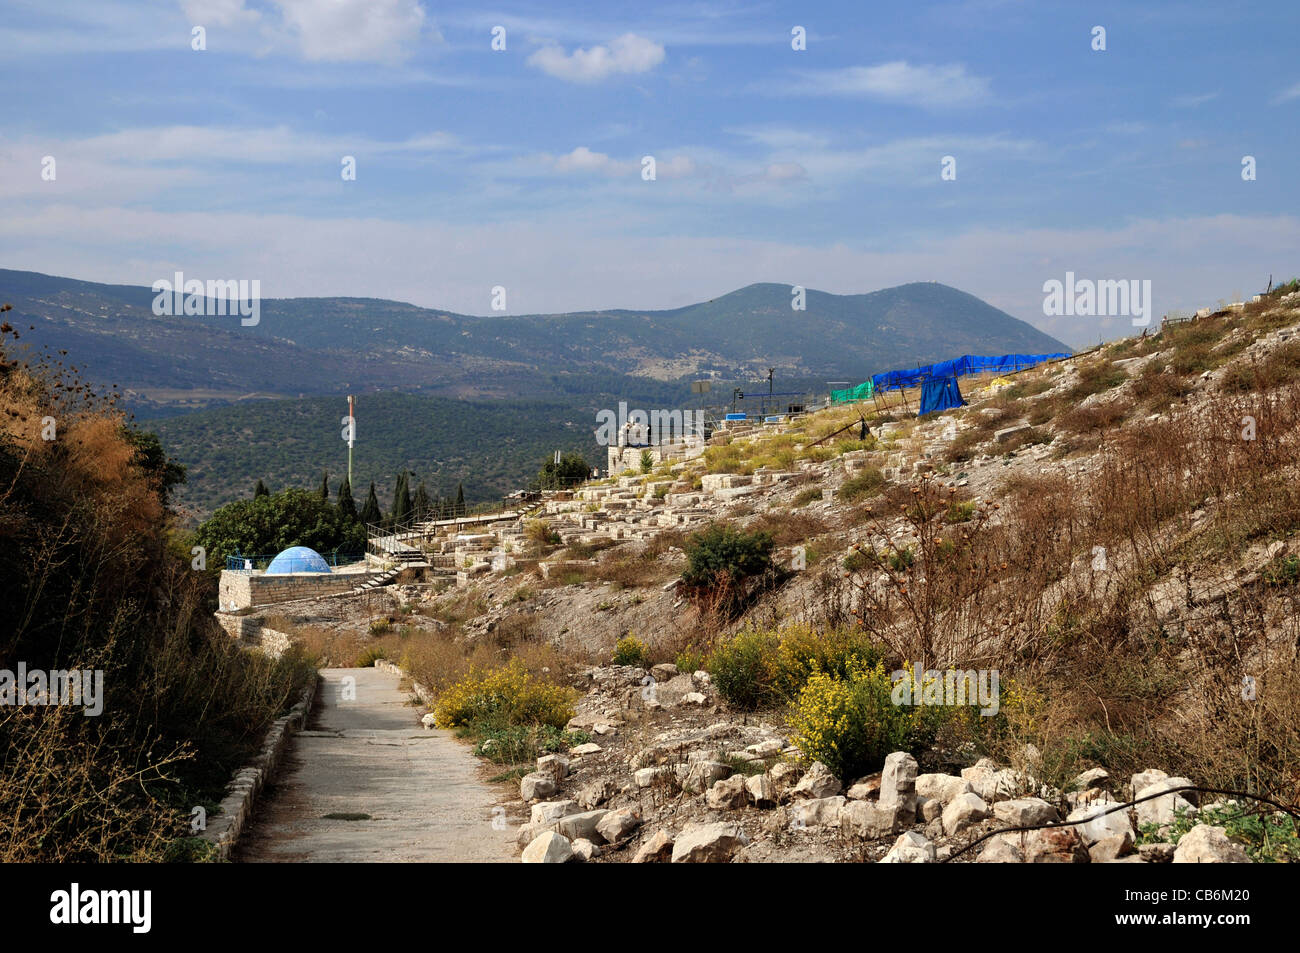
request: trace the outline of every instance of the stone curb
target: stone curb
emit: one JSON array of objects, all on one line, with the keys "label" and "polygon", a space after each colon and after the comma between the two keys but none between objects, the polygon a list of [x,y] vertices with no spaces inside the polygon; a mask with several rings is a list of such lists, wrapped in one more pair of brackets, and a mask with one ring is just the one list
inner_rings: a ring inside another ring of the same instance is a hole
[{"label": "stone curb", "polygon": [[373,664],[374,669],[385,671],[410,681],[412,693],[427,707],[432,707],[434,698],[433,693],[426,687],[416,681],[398,665],[383,659],[376,659]]},{"label": "stone curb", "polygon": [[269,729],[259,753],[252,762],[236,771],[220,804],[220,813],[209,819],[207,828],[197,836],[214,845],[218,862],[228,861],[231,853],[250,818],[257,795],[268,780],[273,778],[292,734],[304,726],[321,678],[318,673],[304,690],[298,702],[293,705],[288,714],[276,720]]}]

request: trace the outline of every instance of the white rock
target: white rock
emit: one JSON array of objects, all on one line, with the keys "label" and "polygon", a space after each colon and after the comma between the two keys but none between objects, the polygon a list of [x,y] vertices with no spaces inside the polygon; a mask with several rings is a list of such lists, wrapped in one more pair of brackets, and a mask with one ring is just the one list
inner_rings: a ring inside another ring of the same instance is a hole
[{"label": "white rock", "polygon": [[847,801],[842,795],[816,799],[803,799],[793,804],[790,809],[791,827],[804,828],[828,825],[838,825],[840,821],[840,814]]},{"label": "white rock", "polygon": [[792,797],[796,798],[819,799],[838,795],[842,789],[842,784],[822,762],[814,762],[792,791]]},{"label": "white rock", "polygon": [[774,784],[766,774],[750,776],[745,783],[745,788],[749,797],[757,807],[771,807],[775,805],[777,798]]},{"label": "white rock", "polygon": [[727,778],[716,781],[709,789],[706,794],[706,803],[709,808],[717,810],[737,810],[745,806],[748,799],[746,788],[746,776],[739,774],[734,774]]},{"label": "white rock", "polygon": [[533,772],[521,778],[520,785],[521,797],[525,802],[548,798],[556,792],[557,786],[554,777],[548,773]]},{"label": "white rock", "polygon": [[1107,838],[1135,834],[1129,820],[1127,810],[1115,810],[1120,804],[1107,800],[1098,800],[1072,810],[1067,818],[1067,822],[1084,821],[1074,826],[1085,844],[1089,847]]},{"label": "white rock", "polygon": [[1230,839],[1223,828],[1200,824],[1195,827],[1180,839],[1173,856],[1173,863],[1251,863],[1250,858],[1241,847]]},{"label": "white rock", "polygon": [[[1164,825],[1173,824],[1177,812],[1192,814],[1197,813],[1197,808],[1180,793],[1171,793],[1158,797],[1137,803],[1135,807],[1139,826],[1149,824]],[[1137,792],[1137,799],[1149,797],[1174,788],[1192,785],[1190,779],[1179,777],[1168,777],[1147,786]]]},{"label": "white rock", "polygon": [[593,841],[599,841],[603,839],[597,831],[598,824],[609,812],[603,808],[591,811],[567,815],[558,819],[554,826],[555,830],[572,841],[581,838]]},{"label": "white rock", "polygon": [[549,773],[557,782],[567,776],[569,772],[569,762],[567,758],[557,754],[549,754],[537,758],[537,772],[542,773]]},{"label": "white rock", "polygon": [[882,859],[879,863],[934,863],[936,859],[936,853],[934,845],[921,834],[913,831],[907,831],[900,835],[888,853]]},{"label": "white rock", "polygon": [[695,793],[707,791],[714,782],[730,776],[733,770],[729,765],[714,761],[706,761],[702,760],[684,765],[678,765],[675,770],[684,790]]},{"label": "white rock", "polygon": [[603,750],[601,746],[593,742],[589,742],[574,747],[570,749],[570,754],[578,757],[597,753]]},{"label": "white rock", "polygon": [[641,825],[642,819],[639,809],[633,808],[622,808],[607,813],[596,825],[596,830],[604,841],[611,844],[616,843],[629,835]]},{"label": "white rock", "polygon": [[1049,823],[1059,819],[1058,813],[1052,805],[1042,799],[1033,797],[1015,799],[999,802],[993,805],[993,812],[998,821],[1009,826],[1024,827]]},{"label": "white rock", "polygon": [[1165,772],[1158,769],[1147,769],[1131,776],[1130,789],[1135,793],[1159,781],[1165,780],[1170,776]]},{"label": "white rock", "polygon": [[521,859],[522,863],[565,863],[573,858],[573,851],[568,839],[552,831],[548,831],[541,834],[536,838],[524,849]]},{"label": "white rock", "polygon": [[749,843],[748,838],[737,825],[725,823],[688,824],[673,842],[671,863],[699,863],[728,862],[737,851]]},{"label": "white rock", "polygon": [[920,774],[916,779],[915,788],[917,795],[937,801],[941,807],[945,807],[954,799],[962,794],[973,791],[972,784],[963,778],[940,773]]},{"label": "white rock", "polygon": [[985,801],[972,791],[954,798],[945,808],[942,814],[942,825],[945,833],[951,836],[989,817],[989,808]]},{"label": "white rock", "polygon": [[917,760],[910,754],[905,752],[895,752],[887,756],[882,772],[879,799],[879,806],[884,809],[897,809],[904,824],[910,824],[916,813],[916,781],[918,770]]},{"label": "white rock", "polygon": [[540,802],[532,805],[530,823],[537,825],[548,826],[563,817],[578,812],[577,802],[573,800],[560,800]]}]

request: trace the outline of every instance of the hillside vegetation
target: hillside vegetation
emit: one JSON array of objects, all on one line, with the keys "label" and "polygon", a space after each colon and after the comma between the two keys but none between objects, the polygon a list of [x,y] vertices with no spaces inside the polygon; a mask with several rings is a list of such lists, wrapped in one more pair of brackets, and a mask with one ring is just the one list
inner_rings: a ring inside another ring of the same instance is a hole
[{"label": "hillside vegetation", "polygon": [[204,574],[190,570],[190,556],[169,551],[168,486],[181,476],[149,438],[129,428],[111,400],[98,399],[73,369],[58,362],[21,363],[9,356],[15,335],[6,323],[0,358],[0,574],[5,582],[6,619],[0,643],[0,667],[8,672],[76,670],[102,671],[102,712],[90,715],[79,705],[4,704],[0,709],[0,861],[144,861],[194,856],[190,825],[193,808],[214,809],[232,772],[258,749],[269,724],[293,702],[313,672],[296,652],[278,661],[241,651],[213,620],[211,585]]}]

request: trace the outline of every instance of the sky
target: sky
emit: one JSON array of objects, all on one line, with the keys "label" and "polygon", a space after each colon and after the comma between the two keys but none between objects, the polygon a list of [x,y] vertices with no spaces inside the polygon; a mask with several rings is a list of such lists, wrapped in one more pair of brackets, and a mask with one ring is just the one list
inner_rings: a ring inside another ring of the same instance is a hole
[{"label": "sky", "polygon": [[1296,2],[1066,2],[1011,0],[891,3],[435,3],[422,0],[0,0],[0,49],[5,50],[0,114],[0,266],[138,286],[173,276],[260,280],[263,298],[340,295],[390,298],[465,314],[490,314],[497,286],[510,313],[679,307],[764,280],[847,294],[933,279],[968,291],[1077,347],[1132,332],[1127,316],[1044,314],[1045,281],[1150,280],[1155,316],[1237,299],[1300,273],[1300,61],[1294,53],[1300,10]]}]

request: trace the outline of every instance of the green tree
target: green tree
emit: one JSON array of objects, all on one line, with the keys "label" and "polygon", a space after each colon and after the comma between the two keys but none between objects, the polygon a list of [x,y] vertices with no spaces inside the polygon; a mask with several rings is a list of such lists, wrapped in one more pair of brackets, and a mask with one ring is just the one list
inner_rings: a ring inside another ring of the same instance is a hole
[{"label": "green tree", "polygon": [[254,492],[254,499],[261,497],[269,496],[269,492],[261,479],[260,478],[257,482]]},{"label": "green tree", "polygon": [[324,553],[340,548],[357,549],[365,544],[365,528],[345,520],[339,509],[313,492],[299,489],[288,489],[274,495],[268,494],[230,504],[217,510],[195,533],[195,542],[206,548],[210,565],[221,565],[226,557],[238,553],[246,555],[272,554],[297,545],[306,546]]},{"label": "green tree", "polygon": [[418,485],[412,503],[412,508],[414,516],[419,519],[424,519],[429,518],[432,513],[433,506],[426,489],[423,480]]},{"label": "green tree", "polygon": [[454,509],[454,515],[463,515],[466,510],[463,484],[458,483]]},{"label": "green tree", "polygon": [[584,482],[589,476],[591,467],[583,456],[576,452],[563,453],[558,466],[552,458],[548,458],[539,471],[533,486],[538,489],[551,489],[571,486]]},{"label": "green tree", "polygon": [[322,501],[328,502],[330,497],[328,485],[328,471],[323,471],[322,481],[319,493]]},{"label": "green tree", "polygon": [[134,463],[148,475],[151,481],[156,487],[161,500],[165,506],[169,501],[172,488],[187,481],[186,467],[168,458],[157,435],[151,432],[137,430],[130,427],[124,427],[121,434],[135,450]]},{"label": "green tree", "polygon": [[409,488],[408,471],[402,470],[398,475],[394,491],[393,503],[390,514],[390,518],[394,524],[405,521],[410,515],[412,508],[412,502]]},{"label": "green tree", "polygon": [[772,557],[774,542],[772,535],[763,531],[747,532],[725,524],[711,526],[694,535],[685,546],[688,564],[682,575],[683,584],[697,596],[708,596],[714,598],[719,609],[731,615],[742,607],[748,594],[750,580],[770,573],[774,568]]},{"label": "green tree", "polygon": [[339,487],[336,504],[343,517],[350,522],[357,523],[358,515],[351,492],[350,483],[346,475]]},{"label": "green tree", "polygon": [[379,524],[383,517],[377,499],[373,480],[370,484],[368,495],[359,516],[359,522],[364,525],[370,525]]}]

